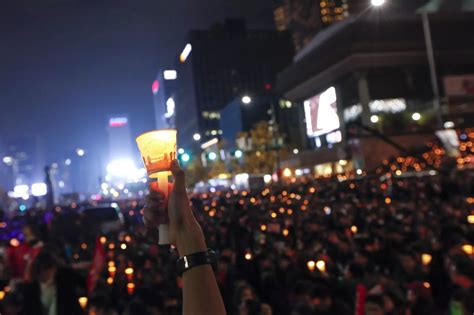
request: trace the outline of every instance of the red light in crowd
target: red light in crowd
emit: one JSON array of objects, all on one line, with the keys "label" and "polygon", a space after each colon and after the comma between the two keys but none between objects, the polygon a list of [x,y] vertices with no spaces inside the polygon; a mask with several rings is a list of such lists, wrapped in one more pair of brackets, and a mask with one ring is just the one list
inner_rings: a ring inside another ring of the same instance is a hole
[{"label": "red light in crowd", "polygon": [[159,84],[158,80],[155,80],[152,85],[152,90],[153,94],[157,94],[157,93],[159,89]]},{"label": "red light in crowd", "polygon": [[272,89],[272,85],[270,83],[266,83],[265,85],[265,89],[268,91]]}]

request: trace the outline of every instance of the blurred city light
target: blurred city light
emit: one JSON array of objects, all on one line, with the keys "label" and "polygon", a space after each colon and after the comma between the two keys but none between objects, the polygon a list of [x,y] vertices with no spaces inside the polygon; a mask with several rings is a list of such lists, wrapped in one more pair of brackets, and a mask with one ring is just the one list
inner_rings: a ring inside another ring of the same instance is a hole
[{"label": "blurred city light", "polygon": [[72,162],[71,159],[70,160],[69,158],[65,160],[65,165],[67,166],[71,165]]},{"label": "blurred city light", "polygon": [[80,157],[84,156],[85,154],[85,150],[81,148],[77,148],[76,150],[76,154]]},{"label": "blurred city light", "polygon": [[454,122],[450,121],[448,121],[444,123],[444,128],[446,129],[450,129],[455,127],[455,126]]},{"label": "blurred city light", "polygon": [[33,196],[38,197],[43,196],[47,194],[47,185],[44,183],[33,183],[31,187],[31,192]]},{"label": "blurred city light", "polygon": [[177,154],[182,154],[186,151],[182,148],[179,148],[177,152],[179,153]]},{"label": "blurred city light", "polygon": [[181,63],[184,63],[187,59],[192,50],[192,45],[188,43],[183,50],[179,58]]},{"label": "blurred city light", "polygon": [[294,150],[293,148],[293,154],[295,154],[295,155],[299,153],[299,150],[295,148]]},{"label": "blurred city light", "polygon": [[416,112],[412,114],[412,119],[415,121],[419,121],[421,118],[421,114]]},{"label": "blurred city light", "polygon": [[269,183],[272,181],[272,175],[270,174],[266,174],[265,176],[264,174],[263,180],[264,178],[264,182],[268,184]]},{"label": "blurred city light", "polygon": [[339,164],[342,166],[346,166],[348,162],[346,161],[348,160],[339,160]]},{"label": "blurred city light", "polygon": [[379,116],[377,115],[372,115],[370,118],[370,119],[372,123],[376,123],[379,122]]},{"label": "blurred city light", "polygon": [[371,0],[371,4],[374,6],[379,7],[377,6],[382,6],[385,2],[385,0]]},{"label": "blurred city light", "polygon": [[316,265],[315,261],[311,260],[307,262],[307,267],[309,271],[314,271],[316,266]]},{"label": "blurred city light", "polygon": [[287,168],[286,167],[283,171],[283,176],[288,177],[289,177],[293,174],[292,173],[291,169]]},{"label": "blurred city light", "polygon": [[247,96],[243,96],[241,100],[243,104],[250,104],[252,100],[249,96],[245,95]]},{"label": "blurred city light", "polygon": [[23,185],[23,184],[21,185],[17,185],[14,187],[12,197],[15,198],[21,198],[26,200],[29,196],[28,191],[29,193],[29,189],[28,185]]},{"label": "blurred city light", "polygon": [[177,78],[177,71],[175,70],[166,70],[163,72],[163,76],[165,80],[176,80]]},{"label": "blurred city light", "polygon": [[218,155],[214,152],[210,152],[208,155],[208,158],[213,161],[214,160],[216,160],[217,156]]},{"label": "blurred city light", "polygon": [[318,260],[316,263],[316,265],[317,269],[321,272],[326,272],[326,265],[325,261],[321,260]]},{"label": "blurred city light", "polygon": [[156,94],[158,93],[159,88],[159,84],[158,80],[155,80],[152,84],[152,90],[153,94],[157,95]]},{"label": "blurred city light", "polygon": [[120,159],[112,161],[108,164],[106,169],[108,174],[114,177],[122,179],[126,179],[131,180],[138,177],[141,177],[141,170],[137,169],[134,163],[131,159]]},{"label": "blurred city light", "polygon": [[166,104],[166,108],[167,110],[165,114],[164,113],[165,118],[169,118],[173,116],[175,113],[175,102],[173,98],[171,97],[167,99]]},{"label": "blurred city light", "polygon": [[2,159],[3,163],[4,163],[9,166],[11,166],[13,163],[13,158],[9,156],[6,156]]},{"label": "blurred city light", "polygon": [[183,153],[181,156],[181,160],[184,162],[188,162],[190,159],[190,155],[186,153]]},{"label": "blurred city light", "polygon": [[201,135],[199,133],[195,133],[193,136],[193,138],[195,141],[199,141],[201,139]]},{"label": "blurred city light", "polygon": [[236,150],[234,154],[235,157],[237,158],[241,158],[243,156],[243,152],[240,150]]}]

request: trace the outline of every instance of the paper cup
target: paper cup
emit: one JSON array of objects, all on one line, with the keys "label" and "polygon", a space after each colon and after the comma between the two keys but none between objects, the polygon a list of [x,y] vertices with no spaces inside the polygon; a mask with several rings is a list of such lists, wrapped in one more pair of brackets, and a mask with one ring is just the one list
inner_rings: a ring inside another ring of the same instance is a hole
[{"label": "paper cup", "polygon": [[144,133],[137,137],[136,139],[147,173],[150,178],[159,178],[158,173],[166,171],[170,171],[171,165],[171,161],[177,158],[176,149],[176,140],[177,130],[167,129],[165,130],[157,130]]}]

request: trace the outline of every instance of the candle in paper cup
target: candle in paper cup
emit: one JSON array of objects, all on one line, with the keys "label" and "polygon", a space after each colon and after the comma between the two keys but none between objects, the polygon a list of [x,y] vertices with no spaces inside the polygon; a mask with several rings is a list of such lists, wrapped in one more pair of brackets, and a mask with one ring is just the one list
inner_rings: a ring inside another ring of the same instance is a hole
[{"label": "candle in paper cup", "polygon": [[176,140],[177,130],[167,129],[165,130],[157,130],[144,133],[137,137],[136,139],[147,173],[150,178],[159,178],[160,172],[170,171],[171,161],[177,158],[176,149]]}]

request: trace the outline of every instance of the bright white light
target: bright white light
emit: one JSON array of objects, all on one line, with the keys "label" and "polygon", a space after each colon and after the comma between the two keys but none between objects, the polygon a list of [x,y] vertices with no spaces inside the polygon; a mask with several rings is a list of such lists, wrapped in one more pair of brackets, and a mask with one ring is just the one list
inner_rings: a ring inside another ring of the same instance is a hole
[{"label": "bright white light", "polygon": [[370,121],[375,124],[375,123],[379,122],[379,116],[375,115],[373,115],[370,117]]},{"label": "bright white light", "polygon": [[215,160],[217,158],[217,154],[214,152],[210,152],[208,156],[210,160]]},{"label": "bright white light", "polygon": [[167,111],[164,116],[167,118],[169,118],[173,116],[175,112],[175,102],[173,98],[171,97],[166,101],[166,105]]},{"label": "bright white light", "polygon": [[272,175],[271,174],[268,174],[264,175],[263,179],[266,184],[267,182],[267,184],[271,182],[272,178]]},{"label": "bright white light", "polygon": [[69,164],[70,166],[72,162],[71,159],[69,159],[69,158],[65,160],[65,165],[69,166]]},{"label": "bright white light", "polygon": [[175,70],[166,70],[163,72],[163,76],[165,80],[176,80],[177,78],[177,71]]},{"label": "bright white light", "polygon": [[303,171],[300,169],[296,169],[295,171],[295,175],[298,176],[299,176],[303,175]]},{"label": "bright white light", "polygon": [[236,158],[241,158],[243,156],[243,152],[240,150],[236,150],[234,154]]},{"label": "bright white light", "polygon": [[361,169],[357,169],[356,171],[357,175],[362,175],[363,171]]},{"label": "bright white light", "polygon": [[180,62],[183,63],[187,60],[188,57],[192,50],[192,45],[188,43],[185,47],[180,55]]},{"label": "bright white light", "polygon": [[377,6],[382,6],[385,2],[385,0],[371,0],[371,4],[374,6],[379,7]]},{"label": "bright white light", "polygon": [[455,126],[454,122],[450,121],[448,121],[444,123],[444,128],[446,129],[450,129],[455,127]]},{"label": "bright white light", "polygon": [[3,163],[4,163],[8,165],[9,166],[13,164],[13,158],[9,156],[6,156],[2,159]]},{"label": "bright white light", "polygon": [[212,130],[211,133],[211,135],[215,136],[216,134],[217,136],[217,130]]},{"label": "bright white light", "polygon": [[294,150],[293,148],[293,154],[295,154],[295,155],[299,153],[299,150],[295,148]]},{"label": "bright white light", "polygon": [[107,169],[108,175],[109,175],[120,178],[131,178],[135,176],[139,172],[131,159],[120,159],[119,160],[115,160],[111,162],[107,165]]},{"label": "bright white light", "polygon": [[19,198],[28,199],[28,193],[29,189],[28,185],[16,185],[14,188],[12,196],[14,197],[12,198]]},{"label": "bright white light", "polygon": [[184,162],[188,162],[190,159],[190,155],[186,153],[184,153],[183,155],[182,153],[181,160]]},{"label": "bright white light", "polygon": [[290,177],[292,175],[292,171],[288,168],[285,168],[283,171],[283,176],[288,177]]},{"label": "bright white light", "polygon": [[412,114],[412,119],[415,121],[419,121],[421,118],[421,114],[416,112]]},{"label": "bright white light", "polygon": [[245,95],[247,96],[243,96],[241,100],[243,104],[249,104],[253,101],[252,100],[249,96]]},{"label": "bright white light", "polygon": [[118,208],[118,204],[114,202],[112,204],[111,202],[111,207],[114,208]]},{"label": "bright white light", "polygon": [[195,133],[193,136],[193,138],[195,141],[199,141],[201,139],[201,135],[199,133]]},{"label": "bright white light", "polygon": [[105,190],[108,189],[109,185],[106,183],[102,183],[101,185],[101,189]]},{"label": "bright white light", "polygon": [[80,148],[77,148],[76,150],[76,154],[81,157],[85,155],[85,150]]},{"label": "bright white light", "polygon": [[182,148],[179,148],[178,150],[178,154],[182,154],[186,151]]},{"label": "bright white light", "polygon": [[32,195],[38,197],[43,196],[47,194],[47,185],[44,183],[33,183],[31,187],[31,191]]},{"label": "bright white light", "polygon": [[60,188],[64,188],[65,186],[65,185],[64,181],[59,181],[58,184],[59,189]]}]

